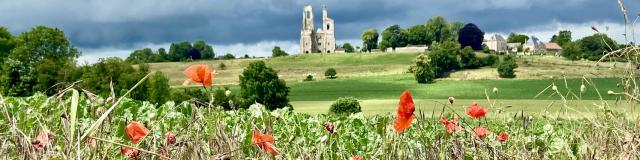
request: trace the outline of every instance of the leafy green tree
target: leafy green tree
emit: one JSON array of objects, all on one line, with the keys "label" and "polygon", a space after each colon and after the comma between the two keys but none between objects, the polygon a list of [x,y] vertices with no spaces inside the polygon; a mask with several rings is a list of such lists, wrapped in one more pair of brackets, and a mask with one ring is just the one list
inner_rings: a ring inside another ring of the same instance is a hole
[{"label": "leafy green tree", "polygon": [[373,28],[372,28],[370,29],[369,29],[364,32],[363,33],[361,37],[362,37],[363,45],[363,50],[366,51],[371,52],[372,49],[377,49],[378,37],[379,36],[377,30]]},{"label": "leafy green tree", "polygon": [[352,97],[339,97],[330,107],[329,113],[331,114],[348,115],[355,113],[361,112],[361,106],[356,98]]},{"label": "leafy green tree", "polygon": [[[13,35],[4,27],[0,27],[0,63],[1,65],[4,61],[6,57],[8,57],[9,54],[12,49],[15,48],[15,44],[13,39]],[[1,68],[0,66],[0,71],[2,71]]]},{"label": "leafy green tree", "polygon": [[345,51],[346,53],[350,53],[354,52],[354,47],[349,43],[344,43],[342,46],[342,47]]},{"label": "leafy green tree", "polygon": [[153,51],[149,48],[143,48],[145,49],[137,50],[136,50],[129,55],[126,60],[127,61],[133,63],[141,63],[152,62],[154,57],[154,55]]},{"label": "leafy green tree", "polygon": [[526,42],[529,38],[528,36],[520,34],[510,33],[507,39],[507,43],[518,43],[522,44],[526,43]]},{"label": "leafy green tree", "polygon": [[[36,91],[49,91],[46,93],[54,93],[56,88],[50,88],[61,82],[73,81],[73,76],[76,68],[75,61],[79,54],[77,50],[67,39],[63,32],[56,28],[50,28],[42,26],[37,26],[26,32],[21,33],[15,40],[15,48],[12,49],[8,57],[13,62],[3,65],[2,83],[4,95],[23,96],[27,96],[32,94]],[[16,85],[25,88],[9,89]],[[29,75],[29,78],[22,78],[20,77]]]},{"label": "leafy green tree", "polygon": [[572,40],[572,32],[568,30],[561,30],[563,31],[558,31],[560,32],[556,35],[553,35],[550,42],[556,43],[560,46],[564,46],[566,44],[571,42]]},{"label": "leafy green tree", "polygon": [[239,77],[240,81],[240,88],[241,96],[246,102],[251,103],[256,102],[265,105],[267,109],[271,110],[284,107],[291,107],[288,97],[290,89],[283,80],[278,77],[277,71],[266,65],[264,61],[257,61],[249,64]]},{"label": "leafy green tree", "polygon": [[566,58],[570,60],[580,60],[581,57],[582,59],[582,53],[583,53],[581,49],[582,49],[579,43],[575,42],[569,42],[564,44],[563,49],[561,55]]},{"label": "leafy green tree", "polygon": [[200,55],[201,59],[212,59],[215,57],[215,53],[211,45],[206,44],[205,41],[201,40],[197,40],[193,45],[193,49],[197,51]]},{"label": "leafy green tree", "polygon": [[395,48],[400,47],[406,46],[407,42],[406,32],[404,33],[403,34],[403,29],[398,25],[394,25],[385,29],[382,33],[382,38],[381,43],[384,42],[386,43],[384,44],[388,44],[388,47],[392,48],[393,51],[395,51]]},{"label": "leafy green tree", "polygon": [[[120,58],[114,57],[110,57],[106,58],[102,58],[96,63],[90,66],[87,66],[82,69],[83,74],[81,78],[82,80],[80,86],[85,89],[93,92],[104,97],[110,96],[111,92],[110,85],[112,81],[114,85],[113,88],[116,96],[121,96],[122,92],[127,90],[145,76],[148,71],[145,71],[145,65],[140,65],[139,69],[135,69],[132,64],[125,61]],[[147,86],[143,85],[138,88],[135,93],[132,93],[132,98],[139,100],[146,100],[142,92],[147,92]]]},{"label": "leafy green tree", "polygon": [[153,103],[159,104],[163,104],[167,101],[168,101],[170,96],[170,92],[169,79],[161,72],[156,72],[148,79],[149,83],[149,95],[147,100]]},{"label": "leafy green tree", "polygon": [[435,42],[442,43],[448,37],[445,37],[449,31],[449,25],[445,18],[441,16],[435,16],[437,17],[433,17],[426,22],[425,26],[427,33],[426,31],[426,36],[425,40],[428,45],[435,41]]},{"label": "leafy green tree", "polygon": [[337,75],[337,71],[333,68],[328,68],[325,72],[325,74],[324,74],[326,78],[330,79],[334,79],[338,77],[335,76]]},{"label": "leafy green tree", "polygon": [[424,54],[420,54],[413,60],[413,64],[409,67],[409,72],[413,73],[415,78],[418,83],[425,83],[432,82],[435,78],[435,74],[434,69],[431,63],[430,57]]},{"label": "leafy green tree", "polygon": [[412,26],[407,29],[408,33],[407,40],[409,45],[410,44],[414,45],[427,44],[431,42],[427,42],[427,28],[423,25],[416,25]]},{"label": "leafy green tree", "polygon": [[598,33],[593,35],[585,37],[579,40],[578,39],[578,44],[581,48],[582,52],[583,50],[582,58],[588,59],[594,61],[598,60],[603,57],[602,56],[608,52],[610,52],[617,49],[617,43],[606,35],[607,34]]},{"label": "leafy green tree", "polygon": [[447,41],[443,43],[437,43],[433,44],[431,48],[431,52],[429,53],[429,57],[431,61],[431,65],[434,67],[435,77],[439,78],[448,76],[450,72],[455,71],[461,69],[462,65],[458,57],[460,47],[458,43],[451,41]]},{"label": "leafy green tree", "polygon": [[461,47],[471,46],[473,50],[481,50],[482,48],[482,43],[484,39],[484,32],[479,29],[476,25],[472,23],[467,23],[461,30],[460,28],[458,42],[460,43]]},{"label": "leafy green tree", "polygon": [[501,61],[502,62],[498,65],[497,70],[499,74],[499,77],[504,78],[514,78],[516,77],[515,72],[515,70],[518,66],[515,60],[512,56],[507,56]]},{"label": "leafy green tree", "polygon": [[[197,59],[193,57],[191,57],[195,55],[195,53],[191,53],[194,51],[192,46],[191,43],[187,42],[180,42],[178,43],[172,43],[169,50],[169,60],[172,61],[182,61],[186,60],[190,58],[193,59]],[[198,54],[197,58],[201,57]]]},{"label": "leafy green tree", "polygon": [[481,59],[477,57],[473,49],[472,50],[470,46],[465,47],[460,51],[461,63],[462,63],[464,68],[469,69],[473,69],[481,67],[483,64]]},{"label": "leafy green tree", "polygon": [[443,39],[444,37],[444,41],[457,41],[459,36],[459,32],[461,28],[462,29],[464,25],[464,23],[460,22],[451,22],[453,23],[449,23],[447,31],[449,32],[444,32],[447,34],[444,34]]},{"label": "leafy green tree", "polygon": [[233,54],[229,53],[226,54],[221,58],[225,60],[235,59],[236,58]]},{"label": "leafy green tree", "polygon": [[287,53],[278,46],[275,46],[272,50],[272,57],[276,57],[287,56],[290,54]]}]

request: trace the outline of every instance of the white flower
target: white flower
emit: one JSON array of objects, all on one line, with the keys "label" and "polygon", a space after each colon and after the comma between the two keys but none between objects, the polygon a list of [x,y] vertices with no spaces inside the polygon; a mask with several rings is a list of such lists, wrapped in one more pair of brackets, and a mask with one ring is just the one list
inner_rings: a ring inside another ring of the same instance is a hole
[{"label": "white flower", "polygon": [[263,111],[265,110],[265,106],[259,103],[255,103],[250,106],[248,110],[251,114],[252,116],[257,118],[258,117],[262,116]]},{"label": "white flower", "polygon": [[226,90],[225,92],[225,96],[227,96],[227,97],[231,95],[231,91],[230,90]]}]

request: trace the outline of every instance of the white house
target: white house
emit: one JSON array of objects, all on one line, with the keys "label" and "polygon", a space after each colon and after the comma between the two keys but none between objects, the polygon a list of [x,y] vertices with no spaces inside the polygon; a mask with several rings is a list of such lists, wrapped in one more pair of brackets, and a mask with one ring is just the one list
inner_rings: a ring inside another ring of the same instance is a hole
[{"label": "white house", "polygon": [[507,50],[507,45],[506,41],[501,35],[495,34],[488,38],[485,38],[484,43],[486,45],[487,45],[489,49],[498,52],[506,52]]},{"label": "white house", "polygon": [[529,53],[535,53],[541,51],[545,49],[544,43],[540,41],[537,37],[533,36],[529,36],[531,37],[525,42],[523,46],[523,50]]}]

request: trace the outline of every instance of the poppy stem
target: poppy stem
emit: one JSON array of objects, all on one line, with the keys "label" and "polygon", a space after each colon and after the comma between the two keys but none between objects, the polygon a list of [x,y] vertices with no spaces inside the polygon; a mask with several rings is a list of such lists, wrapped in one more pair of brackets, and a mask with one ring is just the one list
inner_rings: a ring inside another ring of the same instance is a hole
[{"label": "poppy stem", "polygon": [[117,145],[124,147],[125,147],[137,150],[150,154],[158,156],[162,158],[163,159],[170,159],[167,157],[154,152],[148,151],[135,147],[134,147],[127,145],[116,142],[111,141],[95,137],[89,136],[89,138],[105,142]]}]

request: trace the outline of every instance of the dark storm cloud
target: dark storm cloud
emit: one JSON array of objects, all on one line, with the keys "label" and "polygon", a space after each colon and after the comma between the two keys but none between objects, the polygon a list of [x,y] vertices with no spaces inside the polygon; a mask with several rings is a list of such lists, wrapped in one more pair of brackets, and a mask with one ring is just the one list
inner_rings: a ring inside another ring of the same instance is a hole
[{"label": "dark storm cloud", "polygon": [[[364,29],[373,27],[380,29],[395,24],[399,24],[404,27],[415,24],[424,24],[429,17],[440,15],[452,20],[475,23],[487,32],[510,32],[533,26],[537,26],[555,22],[570,23],[609,22],[620,23],[622,19],[617,4],[612,0],[431,0],[420,1],[410,0],[348,0],[310,1],[288,0],[218,0],[214,1],[196,0],[191,1],[169,0],[164,1],[150,0],[129,1],[125,0],[102,1],[90,0],[41,1],[29,0],[0,0],[0,25],[7,27],[15,34],[25,31],[36,25],[45,25],[61,28],[75,45],[82,48],[121,47],[131,47],[137,44],[148,43],[158,44],[179,41],[190,41],[201,39],[216,44],[253,43],[264,41],[298,41],[303,5],[310,4],[314,7],[316,24],[321,23],[321,9],[323,4],[328,7],[330,16],[336,21],[336,35],[338,39],[359,39],[360,34]],[[629,10],[634,16],[638,12],[639,0],[624,0]]]}]

